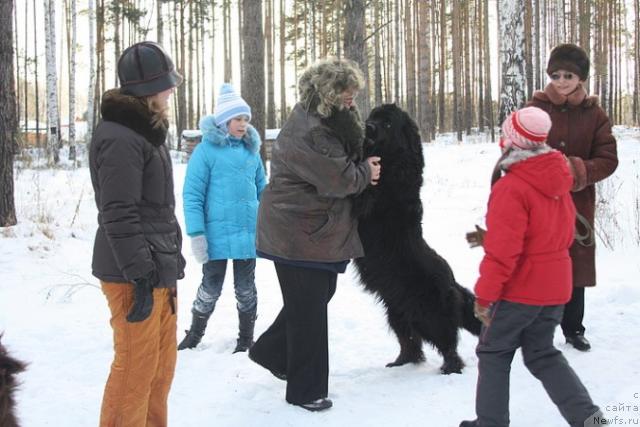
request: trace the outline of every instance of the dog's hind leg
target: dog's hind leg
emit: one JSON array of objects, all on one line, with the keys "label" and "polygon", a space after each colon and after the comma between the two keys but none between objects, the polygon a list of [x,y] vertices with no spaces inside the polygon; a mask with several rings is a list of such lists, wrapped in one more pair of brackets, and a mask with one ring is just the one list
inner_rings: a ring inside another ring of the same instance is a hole
[{"label": "dog's hind leg", "polygon": [[[457,326],[451,323],[450,319],[441,319],[431,319],[429,323],[434,325],[438,325],[437,329],[432,328],[425,322],[418,323],[417,328],[424,340],[434,345],[445,361],[440,368],[441,374],[461,373],[464,367],[464,363],[457,352],[458,337]],[[446,324],[447,320],[450,324]]]},{"label": "dog's hind leg", "polygon": [[419,363],[424,361],[425,357],[422,348],[422,339],[411,326],[401,315],[392,311],[391,309],[387,308],[387,316],[390,326],[396,335],[400,345],[400,352],[395,361],[389,363],[385,366],[392,367],[401,366],[408,363]]}]

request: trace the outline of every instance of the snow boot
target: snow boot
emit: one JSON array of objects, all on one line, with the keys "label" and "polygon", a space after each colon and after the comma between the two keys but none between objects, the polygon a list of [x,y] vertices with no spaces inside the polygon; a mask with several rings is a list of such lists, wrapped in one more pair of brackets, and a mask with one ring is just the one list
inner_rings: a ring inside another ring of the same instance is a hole
[{"label": "snow boot", "polygon": [[199,312],[192,308],[192,323],[190,329],[185,331],[187,335],[185,337],[178,346],[178,350],[189,349],[195,348],[201,341],[205,331],[209,317],[209,315],[203,314]]},{"label": "snow boot", "polygon": [[571,336],[566,336],[566,343],[572,345],[576,349],[583,352],[589,351],[591,349],[591,345],[589,341],[584,337],[584,335],[579,333]]},{"label": "snow boot", "polygon": [[239,334],[236,347],[232,353],[242,352],[246,352],[254,343],[253,339],[256,316],[256,309],[248,312],[238,312],[239,322]]}]

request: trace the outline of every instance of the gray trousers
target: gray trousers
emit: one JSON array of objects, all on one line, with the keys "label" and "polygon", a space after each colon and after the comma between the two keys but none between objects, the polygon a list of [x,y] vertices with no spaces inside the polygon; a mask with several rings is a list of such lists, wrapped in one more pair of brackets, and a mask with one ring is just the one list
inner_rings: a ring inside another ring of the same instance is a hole
[{"label": "gray trousers", "polygon": [[511,363],[516,350],[521,347],[525,366],[538,379],[569,425],[583,427],[586,420],[600,410],[594,405],[587,391],[578,377],[562,354],[553,344],[554,332],[563,315],[563,306],[534,306],[498,300],[492,307],[490,325],[482,328],[476,352],[478,357],[478,378],[476,402],[476,411],[478,418],[478,427],[505,427],[509,425],[509,384]]}]

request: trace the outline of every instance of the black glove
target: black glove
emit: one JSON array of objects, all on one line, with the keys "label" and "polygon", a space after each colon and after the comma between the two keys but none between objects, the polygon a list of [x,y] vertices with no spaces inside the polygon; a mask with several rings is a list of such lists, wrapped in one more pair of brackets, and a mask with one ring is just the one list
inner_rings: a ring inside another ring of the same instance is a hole
[{"label": "black glove", "polygon": [[148,318],[152,311],[153,307],[153,289],[158,281],[157,272],[154,270],[142,278],[136,279],[134,281],[134,287],[133,304],[126,318],[128,322],[141,322]]},{"label": "black glove", "polygon": [[476,225],[476,231],[466,233],[466,239],[472,249],[473,248],[479,246],[483,246],[484,238],[485,233],[486,235],[486,230]]}]

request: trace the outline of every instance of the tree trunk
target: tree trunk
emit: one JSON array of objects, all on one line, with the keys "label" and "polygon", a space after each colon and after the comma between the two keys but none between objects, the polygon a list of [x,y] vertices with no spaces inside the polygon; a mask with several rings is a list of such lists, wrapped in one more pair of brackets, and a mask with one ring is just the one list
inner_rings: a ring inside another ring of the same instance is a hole
[{"label": "tree trunk", "polygon": [[[16,123],[20,124],[20,113],[21,115],[20,98],[21,88],[19,76],[20,72],[19,50],[18,31],[18,22],[17,18],[18,14],[16,0],[12,0],[13,2],[13,11],[11,15],[9,15],[13,17],[13,28],[15,28],[14,37],[14,41],[15,47],[13,51],[15,58],[12,58],[12,61],[15,60],[15,85],[16,85],[14,94],[16,101]],[[23,82],[25,87],[28,85],[26,80]]]},{"label": "tree trunk", "polygon": [[533,13],[531,0],[525,0],[524,32],[525,38],[525,55],[526,61],[525,65],[526,85],[526,95],[527,99],[531,99],[533,94],[533,52],[532,17]]},{"label": "tree trunk", "polygon": [[[263,22],[262,12],[263,0],[243,0],[242,4],[243,8],[243,42],[244,60],[242,64],[244,68],[242,86],[242,96],[252,108],[252,124],[258,132],[263,140],[265,135],[264,120],[265,116],[265,80],[264,75],[265,63],[264,40],[262,24]],[[261,150],[262,162],[266,161],[266,145],[262,143]]]},{"label": "tree trunk", "polygon": [[44,0],[45,27],[46,39],[47,90],[47,144],[48,160],[50,164],[57,164],[59,161],[59,156],[58,137],[59,133],[58,126],[59,121],[58,106],[57,83],[56,56],[56,48],[55,9],[54,0]]},{"label": "tree trunk", "polygon": [[267,111],[266,126],[267,129],[272,129],[276,127],[275,87],[274,56],[274,0],[266,0],[266,11],[265,34],[267,70],[267,104],[266,113]]},{"label": "tree trunk", "polygon": [[518,0],[502,0],[501,5],[499,25],[500,43],[501,70],[502,78],[499,120],[501,124],[508,114],[522,107],[526,100],[526,88],[524,64],[524,4]]},{"label": "tree trunk", "polygon": [[[28,132],[29,112],[29,96],[28,91],[29,85],[27,84],[29,73],[28,75],[29,67],[28,42],[29,25],[28,27],[28,8],[29,2],[25,0],[24,4],[25,8],[24,15],[24,52],[23,65],[24,97],[24,132],[25,138]],[[17,27],[15,30],[17,34]],[[19,127],[19,120],[18,125]]]},{"label": "tree trunk", "polygon": [[16,225],[17,221],[16,217],[14,197],[13,157],[15,152],[15,143],[17,135],[17,122],[13,56],[13,25],[12,20],[13,0],[0,0],[0,85],[3,89],[0,93],[0,227],[6,227]]},{"label": "tree trunk", "polygon": [[445,84],[446,62],[447,39],[446,12],[446,0],[440,0],[440,49],[439,70],[438,107],[438,128],[440,133],[446,132],[445,111]]},{"label": "tree trunk", "polygon": [[37,15],[36,0],[33,0],[33,18],[34,40],[34,70],[35,92],[35,110],[36,132],[36,147],[41,149],[40,126],[40,109],[39,104],[40,100],[39,96],[38,67],[38,55],[37,42],[38,38],[37,35],[38,31],[37,20]]},{"label": "tree trunk", "polygon": [[483,8],[484,24],[485,25],[483,45],[485,62],[484,60],[485,90],[485,115],[487,119],[487,123],[490,129],[491,135],[491,142],[495,141],[495,126],[493,110],[491,74],[490,47],[489,27],[488,0],[484,0]]},{"label": "tree trunk", "polygon": [[280,50],[280,127],[282,127],[287,118],[286,86],[285,73],[285,68],[286,54],[285,50],[286,44],[285,34],[286,30],[285,20],[286,16],[285,7],[285,0],[280,0],[280,26],[279,30]]},{"label": "tree trunk", "polygon": [[70,4],[71,8],[70,12],[71,16],[71,40],[69,65],[69,160],[75,163],[76,159],[75,132],[75,106],[76,102],[75,95],[76,58],[77,38],[76,0],[70,0]]},{"label": "tree trunk", "polygon": [[164,41],[163,35],[164,31],[163,15],[162,10],[162,6],[165,0],[156,0],[156,39],[158,44],[163,45]]},{"label": "tree trunk", "polygon": [[380,9],[381,5],[379,1],[374,4],[374,82],[374,102],[376,106],[382,104],[382,88],[383,84],[382,77],[382,68],[381,63],[383,60],[380,47],[382,26]]},{"label": "tree trunk", "polygon": [[410,3],[410,0],[406,0],[407,2],[404,7],[405,51],[405,60],[406,64],[405,68],[406,72],[406,105],[407,111],[412,117],[416,117],[416,81],[415,60],[414,37],[414,26],[412,10],[413,8]]},{"label": "tree trunk", "polygon": [[432,83],[432,78],[430,36],[430,13],[431,3],[419,1],[416,4],[417,8],[418,22],[417,30],[419,35],[418,41],[418,121],[423,141],[432,141],[433,137],[433,108],[430,90]]},{"label": "tree trunk", "polygon": [[365,86],[361,89],[362,95],[358,98],[360,99],[359,106],[363,117],[368,116],[370,108],[369,95],[368,72],[368,64],[365,49],[365,0],[351,0],[346,3],[344,14],[345,19],[344,46],[344,57],[350,59],[358,64],[365,77]]},{"label": "tree trunk", "polygon": [[89,39],[89,75],[90,77],[89,82],[87,116],[87,131],[85,139],[85,143],[89,143],[91,140],[94,127],[94,96],[91,95],[95,92],[96,71],[95,68],[95,47],[94,43],[95,37],[94,33],[95,29],[95,15],[94,0],[88,0]]}]

